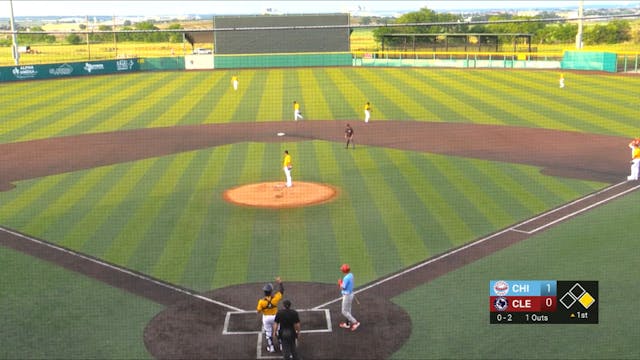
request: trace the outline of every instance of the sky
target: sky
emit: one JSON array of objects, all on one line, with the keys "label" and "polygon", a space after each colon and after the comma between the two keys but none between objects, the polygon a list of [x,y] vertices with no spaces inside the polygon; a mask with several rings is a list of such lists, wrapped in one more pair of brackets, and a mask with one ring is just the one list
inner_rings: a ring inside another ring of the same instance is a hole
[{"label": "sky", "polygon": [[[207,0],[192,1],[188,0],[112,0],[108,1],[98,0],[49,0],[45,1],[27,0],[0,0],[0,18],[9,18],[12,4],[14,16],[119,16],[160,16],[165,15],[176,16],[190,14],[206,14],[229,15],[262,14],[269,8],[278,13],[313,13],[346,12],[368,14],[416,11],[424,7],[437,11],[449,10],[460,11],[471,9],[504,9],[554,7],[559,8],[571,7],[576,9],[580,0],[566,1],[540,0],[536,1],[513,0],[475,1],[441,0],[430,1],[380,0],[370,0],[358,1],[354,0],[330,1],[299,0],[281,1],[262,0],[256,1],[230,0],[225,1]],[[585,7],[592,4],[615,3],[619,4],[632,3],[640,3],[640,0],[632,1],[598,0],[584,0]]]}]

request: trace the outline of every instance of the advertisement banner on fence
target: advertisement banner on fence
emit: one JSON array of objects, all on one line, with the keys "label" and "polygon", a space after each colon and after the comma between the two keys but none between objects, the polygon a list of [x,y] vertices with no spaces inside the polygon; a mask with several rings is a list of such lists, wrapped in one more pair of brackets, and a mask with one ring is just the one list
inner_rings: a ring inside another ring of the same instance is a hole
[{"label": "advertisement banner on fence", "polygon": [[11,81],[46,79],[59,78],[73,76],[108,74],[137,71],[140,69],[138,59],[121,59],[117,60],[91,61],[84,62],[40,65],[24,65],[4,67],[0,67],[0,82]]}]

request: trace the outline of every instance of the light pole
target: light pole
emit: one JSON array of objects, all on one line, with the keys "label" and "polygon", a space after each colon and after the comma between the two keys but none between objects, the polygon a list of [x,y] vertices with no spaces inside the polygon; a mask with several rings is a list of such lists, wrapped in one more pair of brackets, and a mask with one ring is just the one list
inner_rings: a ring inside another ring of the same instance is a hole
[{"label": "light pole", "polygon": [[15,65],[19,65],[19,60],[20,56],[18,46],[17,35],[15,27],[13,8],[13,5],[12,0],[10,0],[10,23],[12,34],[12,53],[15,64]]}]

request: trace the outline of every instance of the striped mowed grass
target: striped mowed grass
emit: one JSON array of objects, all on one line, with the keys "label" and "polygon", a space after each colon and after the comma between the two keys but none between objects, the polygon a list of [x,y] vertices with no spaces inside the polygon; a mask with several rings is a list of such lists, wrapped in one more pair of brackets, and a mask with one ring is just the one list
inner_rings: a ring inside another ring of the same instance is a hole
[{"label": "striped mowed grass", "polygon": [[[365,283],[600,188],[605,184],[544,176],[535,167],[363,146],[355,152],[344,152],[343,144],[316,140],[290,143],[241,143],[23,181],[12,191],[0,193],[0,224],[152,276],[199,291],[240,283],[265,281],[279,275],[290,281],[335,282],[335,269],[344,261],[358,269],[358,281]],[[359,120],[364,102],[372,102],[375,121],[445,121],[525,126],[629,136],[638,130],[633,121],[637,113],[637,79],[599,75],[568,74],[566,90],[557,89],[557,71],[469,71],[450,69],[298,68],[200,72],[164,72],[0,85],[0,100],[5,111],[0,139],[4,143],[69,135],[143,128],[195,124],[292,120],[291,101],[301,102],[305,121]],[[297,178],[339,186],[342,195],[332,203],[306,208],[274,211],[236,207],[221,200],[222,191],[241,184],[280,179],[281,152],[286,148],[295,156]],[[229,82],[234,73],[240,77],[240,89],[234,93]]]}]

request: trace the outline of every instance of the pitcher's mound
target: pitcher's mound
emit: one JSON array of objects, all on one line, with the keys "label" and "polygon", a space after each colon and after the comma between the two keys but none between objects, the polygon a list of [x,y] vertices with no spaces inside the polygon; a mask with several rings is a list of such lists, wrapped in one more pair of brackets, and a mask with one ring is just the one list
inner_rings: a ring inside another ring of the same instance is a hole
[{"label": "pitcher's mound", "polygon": [[223,196],[225,200],[236,204],[256,207],[273,208],[288,208],[312,205],[328,202],[337,195],[337,189],[328,185],[315,183],[295,181],[292,187],[287,188],[283,182],[268,182],[245,185],[230,189],[224,192]]}]

